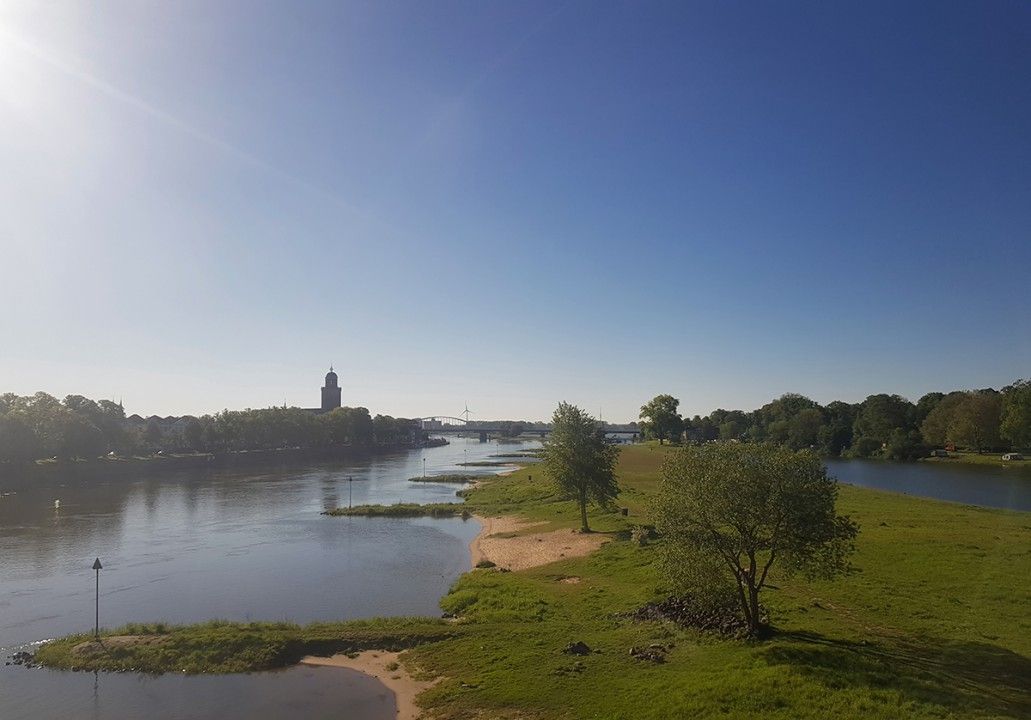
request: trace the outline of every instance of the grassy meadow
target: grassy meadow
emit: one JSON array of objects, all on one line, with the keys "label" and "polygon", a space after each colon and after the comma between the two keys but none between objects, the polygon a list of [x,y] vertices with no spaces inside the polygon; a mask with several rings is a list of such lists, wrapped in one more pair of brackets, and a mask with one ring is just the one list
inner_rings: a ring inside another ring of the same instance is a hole
[{"label": "grassy meadow", "polygon": [[[669,592],[657,569],[660,540],[643,546],[629,540],[630,525],[647,522],[666,448],[649,445],[624,448],[620,462],[621,504],[630,516],[593,511],[590,524],[613,539],[594,554],[525,571],[475,570],[460,577],[440,605],[457,619],[390,619],[309,625],[210,623],[176,628],[141,626],[108,632],[110,651],[72,650],[89,637],[66,638],[41,648],[38,659],[55,667],[223,672],[279,667],[307,654],[372,648],[403,649],[406,669],[418,675],[444,678],[419,698],[429,717],[466,718],[813,718],[1027,718],[1031,710],[1031,513],[986,510],[842,485],[838,507],[861,523],[853,576],[827,583],[777,577],[763,599],[777,632],[766,641],[725,640],[659,622],[636,622],[622,615]],[[575,505],[557,498],[539,468],[528,467],[466,491],[465,510],[479,514],[511,514],[546,523],[525,532],[578,526]],[[630,649],[661,645],[665,663],[631,657]],[[580,657],[562,653],[574,640],[586,643],[593,652]],[[135,643],[120,639],[126,635],[148,638]]]}]

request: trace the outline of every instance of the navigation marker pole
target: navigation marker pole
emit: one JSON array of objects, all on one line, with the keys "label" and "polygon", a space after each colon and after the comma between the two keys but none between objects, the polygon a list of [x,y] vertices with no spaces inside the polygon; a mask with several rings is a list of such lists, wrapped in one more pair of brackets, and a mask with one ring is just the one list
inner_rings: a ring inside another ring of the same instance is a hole
[{"label": "navigation marker pole", "polygon": [[95,618],[95,639],[99,639],[99,573],[103,566],[98,556],[91,568],[96,572],[96,602],[95,607],[96,611]]},{"label": "navigation marker pole", "polygon": [[348,475],[349,497],[349,503],[348,508],[351,509],[352,505],[352,489],[353,477]]}]

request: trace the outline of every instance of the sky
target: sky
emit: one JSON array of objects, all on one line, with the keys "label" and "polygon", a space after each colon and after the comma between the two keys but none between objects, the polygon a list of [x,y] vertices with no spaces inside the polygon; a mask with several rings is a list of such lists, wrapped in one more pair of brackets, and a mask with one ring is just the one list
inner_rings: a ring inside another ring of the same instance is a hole
[{"label": "sky", "polygon": [[720,408],[752,409],[786,392],[854,402],[881,391],[917,398],[928,391],[1002,386],[1031,372],[1031,4],[1019,0],[978,2],[386,2],[7,2],[0,4],[0,391],[122,399],[128,413],[167,415],[275,405],[315,406],[329,364],[339,373],[344,403],[395,416],[459,415],[467,405],[474,418],[546,419],[562,400],[612,421],[630,421],[656,393],[673,393],[687,416]]}]

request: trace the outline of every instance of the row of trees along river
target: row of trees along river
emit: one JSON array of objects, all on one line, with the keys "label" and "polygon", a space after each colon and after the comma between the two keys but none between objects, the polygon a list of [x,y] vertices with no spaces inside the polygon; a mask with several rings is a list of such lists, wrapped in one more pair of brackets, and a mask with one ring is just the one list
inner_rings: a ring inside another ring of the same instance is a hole
[{"label": "row of trees along river", "polygon": [[418,426],[411,420],[383,415],[371,416],[367,408],[340,408],[318,415],[299,408],[277,407],[265,409],[233,411],[227,410],[212,415],[127,420],[122,405],[108,400],[95,401],[80,395],[68,395],[62,402],[47,393],[39,392],[30,396],[0,394],[0,462],[19,463],[44,458],[94,458],[112,452],[122,455],[151,453],[157,450],[215,452],[276,449],[288,447],[317,448],[349,445],[356,447],[397,446],[410,444],[419,437]]},{"label": "row of trees along river", "polygon": [[796,449],[813,448],[828,456],[865,458],[876,457],[897,460],[910,460],[926,456],[930,450],[951,444],[977,452],[1031,449],[1031,381],[1019,380],[999,390],[993,389],[927,393],[915,403],[898,395],[881,394],[869,395],[862,403],[831,402],[824,406],[803,395],[787,394],[750,412],[718,409],[704,417],[682,418],[678,412],[679,400],[669,395],[657,396],[641,408],[642,426],[646,435],[661,441],[678,439],[685,433],[692,441],[733,440],[776,443]]}]

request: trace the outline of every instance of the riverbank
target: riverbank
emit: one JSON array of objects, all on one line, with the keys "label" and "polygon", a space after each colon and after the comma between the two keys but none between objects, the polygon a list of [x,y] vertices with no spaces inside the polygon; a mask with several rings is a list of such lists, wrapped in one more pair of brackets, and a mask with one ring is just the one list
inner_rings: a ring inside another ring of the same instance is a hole
[{"label": "riverbank", "polygon": [[[778,575],[766,600],[777,632],[764,643],[720,640],[663,623],[634,621],[628,613],[669,593],[659,571],[658,544],[632,542],[631,526],[646,524],[666,449],[642,446],[623,449],[618,470],[623,492],[618,502],[630,515],[592,510],[589,520],[604,544],[587,554],[510,572],[497,567],[473,570],[460,577],[440,603],[451,620],[389,618],[361,623],[325,623],[302,628],[272,624],[224,624],[166,629],[177,641],[124,648],[117,657],[78,658],[67,654],[77,643],[67,638],[40,649],[40,659],[51,665],[158,671],[223,672],[295,662],[303,657],[369,649],[404,650],[403,663],[439,681],[416,698],[429,715],[453,718],[636,718],[760,716],[778,718],[1027,717],[1031,712],[1025,681],[1031,674],[1031,626],[1024,578],[1031,576],[1031,513],[983,509],[842,485],[839,506],[861,524],[853,576],[832,584]],[[487,535],[520,537],[559,531],[571,535],[578,521],[575,504],[560,499],[539,472],[526,468],[505,476],[489,477],[468,492],[463,511],[486,517],[517,517],[522,526],[497,526]],[[664,663],[641,660],[630,649],[661,645]],[[567,655],[565,648],[576,641],[590,648],[587,655]],[[111,634],[154,634],[142,627]]]},{"label": "riverbank", "polygon": [[397,720],[416,720],[422,713],[416,702],[417,696],[434,685],[439,680],[416,680],[401,663],[401,652],[366,651],[355,654],[336,654],[329,657],[317,656],[302,657],[301,664],[350,669],[375,678],[394,694],[397,712],[396,716]]},{"label": "riverbank", "polygon": [[990,453],[950,452],[948,457],[932,457],[922,458],[917,462],[933,464],[954,465],[971,465],[1031,469],[1031,459],[1015,460],[1003,460],[1004,453]]}]

